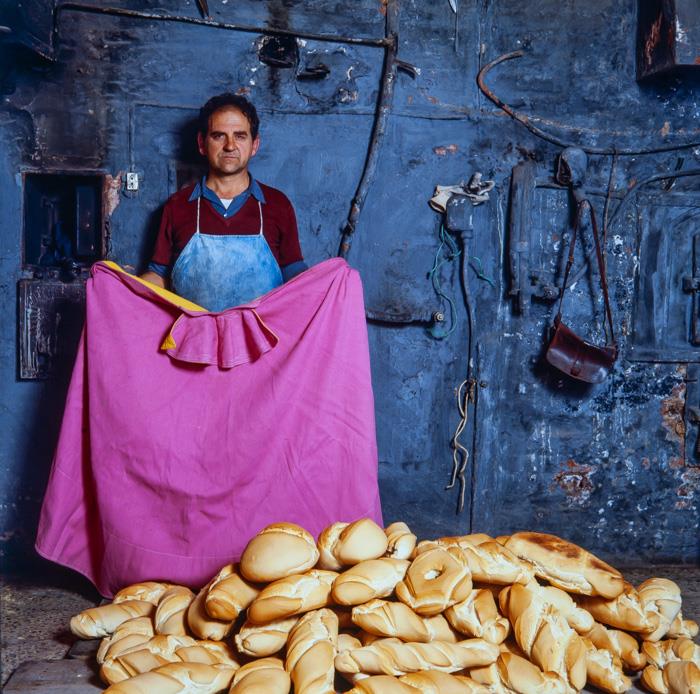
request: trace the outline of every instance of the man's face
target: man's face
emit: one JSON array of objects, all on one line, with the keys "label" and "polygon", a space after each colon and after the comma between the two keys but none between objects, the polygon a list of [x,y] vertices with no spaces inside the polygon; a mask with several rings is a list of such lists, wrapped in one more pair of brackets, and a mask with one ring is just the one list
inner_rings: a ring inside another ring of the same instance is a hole
[{"label": "man's face", "polygon": [[234,175],[246,170],[250,159],[257,153],[259,145],[259,138],[252,139],[249,121],[241,111],[233,107],[224,107],[214,112],[210,117],[207,135],[198,134],[198,145],[200,154],[207,158],[210,172],[222,176]]}]

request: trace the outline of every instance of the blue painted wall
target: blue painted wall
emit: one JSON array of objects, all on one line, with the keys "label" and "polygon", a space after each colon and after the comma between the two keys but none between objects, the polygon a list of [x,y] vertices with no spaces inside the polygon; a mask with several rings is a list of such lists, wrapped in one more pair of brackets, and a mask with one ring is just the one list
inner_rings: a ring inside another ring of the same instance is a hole
[{"label": "blue painted wall", "polygon": [[[376,176],[361,215],[348,261],[362,273],[368,310],[426,314],[444,308],[427,278],[438,248],[439,216],[426,205],[436,185],[463,182],[477,169],[497,184],[489,202],[474,209],[466,225],[467,283],[474,310],[472,368],[478,385],[463,440],[471,453],[464,512],[456,514],[456,490],[444,491],[452,465],[451,437],[459,420],[455,393],[467,370],[468,331],[458,262],[443,269],[442,285],[458,302],[458,327],[447,339],[435,341],[422,326],[371,325],[370,335],[376,405],[382,499],[387,520],[405,519],[424,537],[478,531],[504,533],[526,528],[557,532],[620,562],[697,560],[700,481],[686,405],[697,357],[671,358],[661,350],[651,362],[634,361],[630,343],[640,316],[638,282],[646,234],[686,210],[688,231],[679,238],[679,257],[688,258],[698,200],[696,179],[682,179],[668,192],[656,185],[646,187],[612,229],[608,240],[610,281],[623,352],[612,378],[593,388],[574,387],[543,366],[540,354],[552,304],[534,302],[527,317],[513,312],[507,270],[509,190],[511,167],[525,160],[535,161],[539,185],[533,206],[533,258],[554,282],[569,218],[567,194],[551,182],[559,147],[534,136],[486,99],[475,84],[479,68],[502,53],[525,48],[525,57],[499,65],[486,80],[502,98],[531,117],[533,123],[565,140],[603,148],[648,147],[699,139],[697,97],[686,77],[644,87],[635,82],[636,0],[459,1],[456,16],[446,0],[399,0],[399,58],[421,69],[415,78],[399,72]],[[259,34],[66,10],[58,12],[52,62],[5,44],[0,115],[0,318],[1,441],[0,460],[0,544],[5,560],[20,567],[30,557],[37,516],[59,427],[68,369],[57,381],[17,381],[17,284],[22,271],[22,171],[100,171],[116,177],[129,170],[140,173],[139,192],[118,191],[109,220],[110,258],[141,271],[149,256],[161,204],[175,189],[175,162],[187,159],[196,109],[215,92],[243,90],[260,110],[262,146],[252,168],[258,178],[287,192],[297,209],[302,247],[310,264],[336,254],[343,225],[364,165],[376,107],[383,57],[381,48],[300,39],[298,68],[272,68],[258,61]],[[208,0],[215,21],[373,38],[384,37],[386,4],[382,1]],[[700,148],[619,158],[612,177],[613,209],[629,186],[655,172],[698,166]],[[601,306],[585,279],[574,286],[571,316],[599,337]],[[94,0],[96,5],[199,17],[194,0],[182,0],[175,9],[150,0]],[[589,179],[592,198],[601,216],[612,157],[591,156]],[[299,81],[296,73],[320,61],[331,69],[323,81]],[[686,328],[690,298],[679,294],[683,309],[666,320]],[[25,2],[50,19],[51,2]]]}]

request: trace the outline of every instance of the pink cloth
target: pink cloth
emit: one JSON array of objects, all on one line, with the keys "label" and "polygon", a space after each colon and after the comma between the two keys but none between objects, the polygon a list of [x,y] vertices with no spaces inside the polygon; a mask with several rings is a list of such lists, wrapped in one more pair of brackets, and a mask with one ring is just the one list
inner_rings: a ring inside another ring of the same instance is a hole
[{"label": "pink cloth", "polygon": [[[342,260],[331,258],[257,300],[218,314],[180,310],[134,279],[101,263],[94,265],[87,289],[87,317],[68,394],[60,437],[42,510],[36,547],[40,555],[84,573],[106,597],[127,584],[152,578],[201,587],[223,565],[237,559],[251,536],[270,523],[290,520],[317,534],[331,522],[370,517],[381,524],[374,415],[362,290],[358,274]],[[159,348],[169,333],[175,341],[166,352]]]}]

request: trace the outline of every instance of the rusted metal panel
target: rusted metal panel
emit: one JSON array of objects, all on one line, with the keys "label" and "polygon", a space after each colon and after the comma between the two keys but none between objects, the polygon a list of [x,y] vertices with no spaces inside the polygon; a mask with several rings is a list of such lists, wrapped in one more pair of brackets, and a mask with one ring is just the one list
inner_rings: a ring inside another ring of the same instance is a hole
[{"label": "rusted metal panel", "polygon": [[23,379],[48,379],[56,376],[59,371],[70,367],[82,326],[85,300],[85,282],[78,281],[67,283],[55,280],[21,280],[18,284],[19,306],[19,377]]},{"label": "rusted metal panel", "polygon": [[700,68],[700,7],[695,0],[640,0],[637,57],[637,71],[638,79],[653,77],[681,69],[692,69],[696,71]]}]

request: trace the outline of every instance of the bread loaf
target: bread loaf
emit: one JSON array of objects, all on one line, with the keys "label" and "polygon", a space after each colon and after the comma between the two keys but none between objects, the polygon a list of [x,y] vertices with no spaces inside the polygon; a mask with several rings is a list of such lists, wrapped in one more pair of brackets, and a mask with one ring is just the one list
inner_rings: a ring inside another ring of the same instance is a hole
[{"label": "bread loaf", "polygon": [[393,593],[397,583],[403,579],[410,564],[410,561],[388,558],[381,558],[361,562],[340,574],[334,581],[331,594],[334,601],[340,605],[357,605],[368,602],[373,599],[387,597]]},{"label": "bread loaf", "polygon": [[137,617],[150,616],[154,613],[155,607],[151,602],[132,600],[128,600],[117,604],[112,603],[90,608],[72,617],[70,624],[70,628],[73,634],[84,639],[100,638],[110,635],[124,622]]},{"label": "bread loaf", "polygon": [[173,586],[170,584],[161,582],[147,581],[128,586],[118,591],[115,595],[112,601],[115,604],[133,600],[150,602],[156,606],[165,591]]},{"label": "bread loaf", "polygon": [[655,694],[700,694],[700,668],[692,661],[682,660],[668,662],[661,670],[652,665],[645,668],[641,676],[641,684],[647,689]]},{"label": "bread loaf", "polygon": [[248,543],[241,557],[239,568],[242,576],[250,582],[268,582],[275,581],[284,577],[305,572],[316,564],[319,554],[313,536],[300,526],[290,523],[277,523],[266,527]]},{"label": "bread loaf", "polygon": [[430,637],[430,642],[435,641],[440,641],[446,643],[457,643],[464,640],[464,635],[453,629],[443,614],[439,614],[432,617],[428,617],[424,618]]},{"label": "bread loaf", "polygon": [[531,564],[537,576],[566,591],[584,595],[601,596],[612,600],[623,591],[623,578],[620,572],[577,545],[553,535],[531,532],[521,532],[510,536],[505,543],[506,548],[512,551],[515,555]]},{"label": "bread loaf", "polygon": [[290,631],[298,621],[298,617],[294,616],[258,625],[246,621],[235,636],[236,647],[240,653],[259,658],[274,655],[285,647]]},{"label": "bread loaf", "polygon": [[234,673],[232,669],[221,665],[211,666],[198,663],[187,663],[179,662],[165,665],[153,671],[142,674],[112,685],[105,690],[105,694],[216,694],[224,690],[229,685]]},{"label": "bread loaf", "polygon": [[510,692],[517,692],[521,694],[571,694],[571,690],[563,678],[555,673],[544,672],[527,659],[508,652],[504,652],[499,655],[496,663],[490,666],[471,670],[470,674],[474,680],[488,687],[489,691],[504,694]]},{"label": "bread loaf", "polygon": [[154,619],[155,633],[169,635],[187,635],[186,620],[187,611],[194,598],[194,594],[190,589],[183,586],[173,586],[164,592],[157,605]]},{"label": "bread loaf", "polygon": [[266,586],[253,601],[248,608],[247,614],[248,620],[254,624],[261,624],[276,620],[282,619],[326,606],[331,602],[331,590],[333,582],[338,576],[336,572],[320,570],[311,570],[304,574],[295,575],[280,579]]},{"label": "bread loaf", "polygon": [[323,531],[319,536],[318,544],[319,554],[319,568],[334,570],[339,570],[345,566],[351,566],[367,560],[380,558],[386,553],[388,545],[388,538],[383,529],[370,519],[366,518],[350,523],[334,523]]},{"label": "bread loaf", "polygon": [[652,612],[658,614],[658,627],[652,632],[644,635],[644,639],[648,641],[657,641],[664,637],[670,629],[672,624],[680,612],[682,603],[680,589],[674,582],[664,578],[650,578],[638,586],[637,593],[646,613]]},{"label": "bread loaf", "polygon": [[353,688],[346,693],[348,694],[420,694],[420,690],[415,688],[408,684],[401,681],[395,677],[381,675],[360,679],[356,681]]},{"label": "bread loaf", "polygon": [[367,632],[382,637],[395,637],[404,641],[427,642],[431,641],[431,634],[425,620],[404,603],[387,601],[376,599],[365,604],[354,607],[352,611],[352,620],[354,624]]},{"label": "bread loaf", "polygon": [[619,657],[626,669],[639,672],[646,664],[648,658],[639,650],[639,644],[635,638],[624,631],[609,629],[598,623],[594,623],[593,628],[584,635],[599,649],[604,649]]},{"label": "bread loaf", "polygon": [[460,549],[455,547],[445,548],[438,547],[418,555],[407,570],[405,578],[396,585],[396,596],[421,616],[430,616],[438,614],[450,606],[465,599],[471,591],[472,587],[470,573]]},{"label": "bread loaf", "polygon": [[231,629],[233,622],[217,620],[209,616],[205,608],[205,601],[210,587],[210,583],[201,589],[187,609],[186,618],[188,626],[192,633],[199,639],[221,641],[226,637]]},{"label": "bread loaf", "polygon": [[669,638],[675,638],[684,637],[692,639],[698,635],[699,629],[698,624],[694,621],[690,619],[684,619],[681,611],[673,621],[666,636]]},{"label": "bread loaf", "polygon": [[262,658],[243,665],[235,674],[229,694],[288,694],[291,686],[291,681],[282,661],[277,658]]},{"label": "bread loaf", "polygon": [[318,538],[317,547],[319,554],[319,558],[317,568],[325,570],[341,571],[343,567],[341,563],[335,556],[333,551],[338,542],[341,532],[350,525],[345,522],[336,522],[324,529],[320,534]]},{"label": "bread loaf", "polygon": [[126,621],[117,627],[112,635],[104,638],[101,642],[96,655],[96,660],[98,664],[102,664],[107,658],[114,658],[123,652],[127,651],[144,643],[154,636],[153,621],[148,617],[138,617]]},{"label": "bread loaf", "polygon": [[586,680],[586,649],[581,638],[569,625],[563,616],[550,604],[541,599],[536,592],[521,584],[515,584],[504,589],[499,596],[500,607],[510,620],[516,642],[527,655],[541,670],[558,674],[573,688],[579,690],[584,687]]},{"label": "bread loaf", "polygon": [[600,597],[591,597],[583,596],[577,597],[578,604],[589,612],[595,620],[611,627],[644,634],[651,634],[659,627],[660,616],[657,611],[648,609],[643,603],[636,589],[626,581],[623,590],[619,595],[611,599]]},{"label": "bread loaf", "polygon": [[178,657],[184,662],[190,662],[207,664],[211,665],[222,664],[237,670],[239,665],[230,646],[226,642],[201,640],[192,645],[180,647],[175,652]]},{"label": "bread loaf", "polygon": [[465,635],[480,638],[494,644],[501,644],[509,634],[510,626],[508,620],[499,614],[491,591],[483,590],[472,590],[465,600],[455,604],[445,610],[445,616],[452,627]]},{"label": "bread loaf", "polygon": [[235,565],[229,564],[222,568],[212,581],[211,586],[205,600],[205,610],[212,617],[219,620],[228,621],[235,620],[242,611],[247,608],[260,592],[260,587],[254,585],[242,578],[239,574]]},{"label": "bread loaf", "polygon": [[407,559],[411,558],[417,542],[417,537],[413,534],[405,523],[401,522],[395,522],[385,528],[388,544],[386,552],[386,556],[394,559]]},{"label": "bread loaf", "polygon": [[632,681],[623,673],[621,660],[609,651],[596,648],[589,639],[583,638],[587,651],[586,657],[587,671],[587,682],[602,690],[611,694],[621,694],[632,688]]},{"label": "bread loaf", "polygon": [[401,676],[399,680],[404,683],[414,687],[423,694],[489,694],[488,688],[465,676],[455,675],[433,670],[428,671],[422,671]]},{"label": "bread loaf", "polygon": [[419,671],[432,669],[450,673],[495,662],[499,652],[497,647],[480,639],[467,640],[453,644],[440,642],[422,643],[407,643],[392,638],[379,640],[362,648],[345,651],[336,655],[335,666],[339,672],[357,673],[401,675]]},{"label": "bread loaf", "polygon": [[304,614],[289,634],[285,667],[289,673],[294,686],[294,694],[334,694],[334,662],[338,633],[338,618],[330,609],[321,609]]}]

